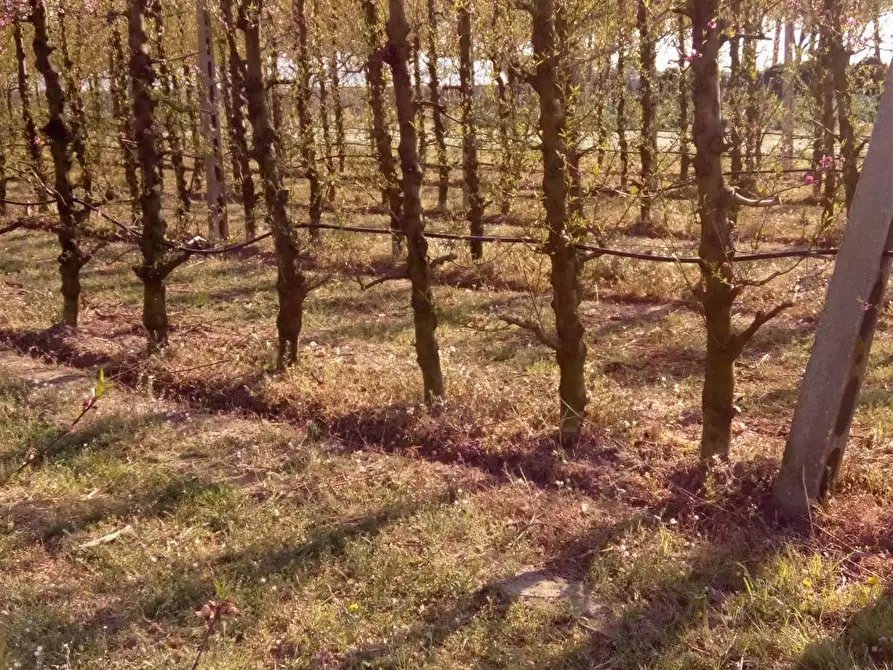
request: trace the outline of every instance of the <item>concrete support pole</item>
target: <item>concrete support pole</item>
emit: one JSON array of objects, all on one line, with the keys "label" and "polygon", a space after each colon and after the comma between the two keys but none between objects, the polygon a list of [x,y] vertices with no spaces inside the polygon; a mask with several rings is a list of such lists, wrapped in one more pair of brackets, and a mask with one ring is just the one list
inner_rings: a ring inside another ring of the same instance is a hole
[{"label": "concrete support pole", "polygon": [[824,499],[838,472],[843,456],[852,420],[859,398],[879,311],[890,272],[891,260],[883,251],[893,247],[893,172],[889,168],[893,153],[893,71],[892,67],[887,74],[885,90],[851,208],[847,225],[817,330],[815,344],[801,384],[800,393],[776,488],[776,498],[784,514],[790,517],[805,517],[814,502]]}]

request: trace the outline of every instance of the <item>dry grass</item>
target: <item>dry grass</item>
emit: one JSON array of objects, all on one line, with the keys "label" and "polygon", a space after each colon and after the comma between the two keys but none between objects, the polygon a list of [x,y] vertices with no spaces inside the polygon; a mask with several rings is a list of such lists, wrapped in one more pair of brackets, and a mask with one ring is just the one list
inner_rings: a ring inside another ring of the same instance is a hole
[{"label": "dry grass", "polygon": [[[439,272],[435,291],[448,399],[432,411],[421,406],[407,285],[401,281],[360,289],[385,263],[389,240],[326,233],[322,249],[308,249],[308,268],[338,275],[308,300],[299,366],[283,376],[269,375],[275,337],[274,274],[269,247],[236,258],[196,260],[176,271],[168,286],[173,345],[161,356],[144,358],[139,286],[129,267],[136,257],[123,246],[107,247],[84,270],[85,300],[80,331],[48,330],[57,313],[55,247],[49,236],[16,232],[0,239],[1,335],[9,347],[79,369],[102,368],[120,384],[92,420],[63,441],[59,450],[0,490],[5,527],[0,534],[0,663],[79,668],[180,667],[192,656],[203,631],[193,612],[224,583],[242,610],[216,636],[203,666],[217,668],[746,668],[880,668],[893,663],[893,609],[884,591],[892,570],[891,501],[888,379],[893,372],[889,323],[882,319],[838,494],[809,535],[778,526],[771,509],[771,488],[827,278],[825,262],[810,261],[744,300],[740,320],[800,287],[798,306],[760,332],[741,362],[733,464],[715,472],[702,490],[690,491],[699,430],[702,321],[685,285],[693,276],[674,265],[601,259],[588,265],[585,278],[590,412],[587,437],[573,450],[554,447],[557,374],[552,356],[526,332],[506,328],[491,315],[498,310],[550,318],[544,257],[525,247],[489,247],[484,265],[473,266],[461,246],[434,243],[433,256],[454,249],[461,258]],[[88,381],[36,385],[26,359],[9,357],[0,362],[0,464],[9,472],[30,442],[44,443],[76,408]],[[605,605],[605,616],[596,621],[557,605],[506,602],[494,587],[528,565],[583,579]],[[605,198],[594,215],[611,222],[611,244],[691,249],[693,241],[686,201],[667,202],[669,241],[624,236],[629,203]],[[814,207],[742,214],[742,236],[780,246],[801,235],[802,216],[815,220]],[[506,234],[534,231],[537,203],[518,204],[521,224],[490,227]],[[89,550],[79,545],[130,523],[136,535]],[[342,200],[368,206],[368,194],[354,187]],[[383,225],[383,216],[355,214],[349,223]],[[442,217],[430,226],[459,231],[463,222]],[[755,276],[785,266],[767,264],[753,270]]]}]

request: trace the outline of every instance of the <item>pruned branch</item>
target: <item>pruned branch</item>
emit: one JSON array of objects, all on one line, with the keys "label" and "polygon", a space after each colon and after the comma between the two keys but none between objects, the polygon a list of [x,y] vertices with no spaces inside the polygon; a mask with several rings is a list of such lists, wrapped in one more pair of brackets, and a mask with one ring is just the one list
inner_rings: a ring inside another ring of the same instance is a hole
[{"label": "pruned branch", "polygon": [[[359,282],[362,290],[364,291],[375,286],[391,280],[409,279],[408,266],[402,266],[385,274],[366,284]],[[428,263],[429,269],[433,269],[448,262],[455,261],[457,258],[456,254],[451,253],[433,259]]]},{"label": "pruned branch", "polygon": [[748,198],[742,195],[734,188],[729,188],[728,190],[733,202],[741,206],[757,208],[777,206],[781,204],[781,199],[777,195],[769,198],[762,198],[758,199]]},{"label": "pruned branch", "polygon": [[507,323],[532,332],[539,342],[550,348],[557,351],[560,345],[557,337],[545,331],[541,324],[535,321],[501,313],[497,313],[495,317]]},{"label": "pruned branch", "polygon": [[740,354],[743,349],[761,327],[784,311],[790,308],[795,304],[791,301],[787,301],[777,305],[767,312],[758,311],[750,325],[744,330],[735,336],[736,357]]},{"label": "pruned branch", "polygon": [[327,273],[327,274],[320,276],[313,280],[308,283],[306,290],[308,294],[320,288],[330,282],[334,277],[334,273]]}]

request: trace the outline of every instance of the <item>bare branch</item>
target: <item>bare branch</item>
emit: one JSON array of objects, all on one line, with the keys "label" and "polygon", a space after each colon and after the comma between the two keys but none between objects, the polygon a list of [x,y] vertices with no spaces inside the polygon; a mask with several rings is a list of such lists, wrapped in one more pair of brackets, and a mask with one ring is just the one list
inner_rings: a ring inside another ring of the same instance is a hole
[{"label": "bare branch", "polygon": [[729,188],[728,190],[734,202],[740,206],[753,207],[755,208],[776,206],[781,204],[781,199],[777,195],[770,198],[766,198],[756,199],[748,198],[742,195],[734,188]]},{"label": "bare branch", "polygon": [[746,329],[735,336],[735,351],[736,357],[740,354],[743,349],[761,327],[784,311],[792,307],[794,303],[790,301],[786,301],[777,305],[768,312],[759,311],[755,316],[753,321]]},{"label": "bare branch", "polygon": [[557,351],[561,347],[557,337],[546,332],[542,325],[535,321],[521,318],[501,313],[497,313],[496,317],[505,322],[519,327],[532,332],[541,343],[550,348]]}]

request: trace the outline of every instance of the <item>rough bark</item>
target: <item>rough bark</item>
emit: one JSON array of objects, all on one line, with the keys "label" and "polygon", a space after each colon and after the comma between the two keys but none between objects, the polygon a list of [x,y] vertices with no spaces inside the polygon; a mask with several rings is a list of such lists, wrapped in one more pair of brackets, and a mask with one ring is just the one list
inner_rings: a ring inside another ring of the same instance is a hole
[{"label": "rough bark", "polygon": [[[852,99],[847,76],[850,54],[844,42],[842,10],[840,0],[823,0],[824,17],[831,27],[828,31],[829,40],[828,57],[837,115],[838,132],[840,140],[841,178],[844,190],[844,199],[847,212],[850,208],[858,180],[859,172],[855,132],[852,123]],[[830,159],[834,154],[826,154]]]},{"label": "rough bark", "polygon": [[62,73],[65,84],[65,92],[70,110],[68,125],[71,135],[71,147],[80,169],[80,183],[87,200],[92,199],[93,185],[92,169],[87,154],[87,121],[85,105],[81,92],[82,84],[82,78],[76,65],[71,58],[68,43],[66,24],[66,13],[61,2],[57,10],[60,46],[63,63]]},{"label": "rough bark", "polygon": [[[484,214],[484,204],[479,182],[476,127],[474,116],[474,56],[472,52],[472,23],[469,5],[470,0],[461,0],[457,5],[457,11],[459,42],[459,66],[463,160],[463,174],[465,190],[468,198],[468,213],[469,231],[471,236],[482,236],[484,232],[483,218]],[[471,240],[470,247],[472,259],[478,261],[483,259],[483,243],[479,240]]]},{"label": "rough bark", "polygon": [[735,340],[732,330],[731,313],[734,297],[733,268],[734,244],[732,224],[730,217],[730,196],[723,177],[724,126],[721,114],[718,57],[721,41],[721,33],[714,20],[718,10],[718,0],[689,0],[689,14],[692,20],[693,50],[699,54],[692,62],[693,82],[692,92],[694,112],[693,137],[696,153],[694,164],[698,190],[698,213],[701,229],[699,255],[701,259],[702,293],[701,298],[707,334],[705,376],[702,395],[703,429],[700,448],[701,459],[706,462],[716,457],[726,457],[729,453],[733,415]]},{"label": "rough bark", "polygon": [[335,189],[336,177],[335,161],[333,155],[333,148],[329,115],[329,98],[326,74],[326,67],[325,60],[321,55],[317,55],[317,75],[319,99],[319,114],[321,122],[323,143],[325,153],[326,177],[326,188],[325,201],[331,208],[334,204],[336,193]]},{"label": "rough bark", "polygon": [[121,33],[115,19],[111,18],[112,43],[109,58],[110,80],[109,85],[113,118],[117,121],[117,138],[122,154],[125,182],[127,183],[130,199],[132,219],[136,221],[141,217],[140,200],[140,188],[134,138],[132,113],[128,96],[128,80],[126,60]]},{"label": "rough bark", "polygon": [[626,108],[627,92],[626,55],[625,35],[621,35],[617,53],[617,82],[613,88],[614,102],[616,113],[616,130],[618,139],[620,190],[626,190],[628,183],[628,141],[626,132],[627,128]]},{"label": "rough bark", "polygon": [[[294,9],[297,32],[297,85],[295,93],[300,135],[300,150],[304,171],[309,187],[309,216],[311,225],[318,225],[321,221],[321,216],[323,196],[316,161],[314,133],[310,107],[311,101],[311,68],[309,52],[308,27],[308,18],[305,0],[295,0]],[[320,236],[319,229],[310,228],[310,239],[319,240]]]},{"label": "rough bark", "polygon": [[229,73],[230,87],[230,117],[228,121],[234,165],[234,178],[239,180],[245,219],[245,238],[250,239],[256,235],[255,211],[257,199],[250,160],[250,155],[245,127],[244,109],[246,104],[245,95],[245,63],[240,55],[235,33],[235,25],[232,10],[232,0],[221,0],[221,15],[223,19],[227,49],[227,58],[226,69]]},{"label": "rough bark", "polygon": [[50,59],[53,48],[49,42],[46,9],[43,0],[30,0],[31,19],[34,29],[33,49],[37,69],[44,78],[49,120],[43,130],[49,140],[55,175],[54,184],[54,195],[59,217],[58,239],[61,251],[58,259],[63,301],[62,322],[66,325],[77,327],[81,287],[80,282],[80,270],[85,262],[78,243],[78,220],[74,210],[73,189],[70,177],[71,165],[70,146],[73,138],[66,120],[66,99],[59,73],[54,67]]},{"label": "rough bark", "polygon": [[330,84],[334,118],[335,124],[335,138],[338,157],[338,169],[339,173],[343,173],[345,168],[345,145],[346,141],[344,119],[344,109],[342,104],[338,56],[337,51],[328,62],[328,73]]},{"label": "rough bark", "polygon": [[210,14],[204,0],[196,0],[196,15],[198,30],[198,47],[202,89],[201,99],[201,110],[202,128],[205,140],[204,162],[206,182],[206,199],[208,210],[208,226],[209,236],[213,238],[227,238],[229,234],[226,200],[226,191],[220,121],[216,65]]},{"label": "rough bark", "polygon": [[437,320],[430,282],[430,273],[421,207],[422,170],[419,161],[415,119],[415,103],[409,69],[410,54],[409,31],[403,0],[389,0],[389,16],[386,27],[388,40],[386,56],[392,72],[400,136],[399,153],[401,162],[403,195],[402,228],[407,243],[407,269],[412,291],[411,304],[413,312],[417,359],[422,374],[425,401],[429,403],[444,395],[445,391],[436,335]]},{"label": "rough bark", "polygon": [[264,196],[269,212],[277,263],[277,289],[279,308],[277,319],[278,341],[277,369],[281,370],[297,361],[297,348],[302,326],[303,305],[308,291],[307,281],[301,269],[296,236],[287,214],[288,192],[284,187],[278,163],[276,135],[271,123],[265,92],[260,26],[262,11],[262,0],[242,0],[239,9],[239,26],[244,35],[246,58],[245,88],[248,107],[248,115],[253,131],[254,154],[259,166]]},{"label": "rough bark", "polygon": [[153,91],[156,81],[156,75],[149,54],[145,23],[149,11],[148,0],[131,0],[128,27],[130,57],[129,68],[132,97],[132,108],[135,130],[134,135],[142,183],[140,201],[142,220],[142,233],[140,247],[143,259],[142,264],[133,269],[143,284],[143,323],[147,333],[149,353],[154,353],[168,344],[168,322],[166,308],[166,278],[174,268],[186,260],[185,254],[168,258],[165,242],[166,225],[162,212],[160,173],[162,166],[161,155],[157,147],[155,113],[157,103]]},{"label": "rough bark", "polygon": [[559,435],[563,443],[576,441],[580,435],[585,417],[587,398],[584,373],[586,353],[584,330],[578,312],[581,297],[579,279],[581,264],[574,245],[575,231],[569,224],[568,200],[567,87],[563,85],[566,51],[559,36],[563,34],[563,5],[552,0],[535,0],[533,4],[533,25],[532,40],[536,69],[530,81],[539,98],[539,123],[544,174],[542,183],[548,233],[547,248],[551,266],[552,306],[555,316],[557,338],[555,348],[560,375],[559,387],[560,411]]},{"label": "rough bark", "polygon": [[640,81],[639,88],[639,97],[642,113],[639,152],[640,156],[640,171],[641,187],[639,197],[639,217],[638,226],[641,232],[651,231],[654,225],[652,209],[654,194],[657,190],[656,175],[657,145],[657,102],[655,88],[657,76],[656,65],[656,37],[649,20],[651,10],[648,0],[637,0],[637,27],[639,38],[639,57],[638,61]]},{"label": "rough bark", "polygon": [[691,162],[691,157],[689,153],[690,129],[689,109],[690,97],[690,90],[688,72],[685,67],[685,61],[688,51],[686,47],[687,43],[686,36],[686,17],[680,13],[677,17],[677,49],[679,64],[678,101],[679,112],[678,123],[680,162],[680,181],[684,183],[688,178]]},{"label": "rough bark", "polygon": [[437,41],[437,15],[436,0],[427,0],[427,17],[428,21],[427,40],[427,53],[429,101],[432,109],[432,120],[436,152],[436,159],[438,163],[438,209],[445,210],[447,206],[449,183],[449,169],[445,136],[446,132],[445,127],[443,102],[441,97],[438,64],[439,57]]},{"label": "rough bark", "polygon": [[422,87],[421,60],[421,39],[417,29],[414,33],[412,43],[412,53],[413,75],[415,95],[417,102],[417,129],[420,161],[424,167],[427,162],[427,149],[428,145],[427,134],[425,124],[425,107],[422,103],[424,98]]},{"label": "rough bark", "polygon": [[183,129],[177,107],[178,99],[174,89],[173,76],[167,60],[165,44],[165,30],[163,8],[160,1],[156,0],[150,7],[155,27],[154,44],[158,66],[158,78],[165,103],[162,116],[166,130],[167,156],[173,168],[177,195],[177,218],[182,222],[191,208],[190,194],[186,178],[186,171],[183,153]]},{"label": "rough bark", "polygon": [[392,139],[388,127],[386,113],[386,87],[384,73],[384,50],[382,28],[377,6],[374,0],[360,0],[364,16],[367,47],[369,55],[366,61],[366,69],[372,127],[372,139],[380,173],[384,184],[383,191],[390,218],[390,227],[393,232],[392,245],[392,253],[395,259],[401,254],[401,228],[402,196],[396,173],[396,165],[392,150]]},{"label": "rough bark", "polygon": [[48,211],[46,204],[46,193],[44,189],[47,179],[42,156],[42,142],[37,132],[31,107],[26,55],[24,46],[21,20],[16,19],[13,23],[13,35],[16,54],[17,68],[17,83],[20,100],[21,114],[24,127],[24,136],[28,149],[31,161],[31,167],[38,182],[35,186],[35,193],[38,201],[41,202],[40,211],[44,212]]}]

